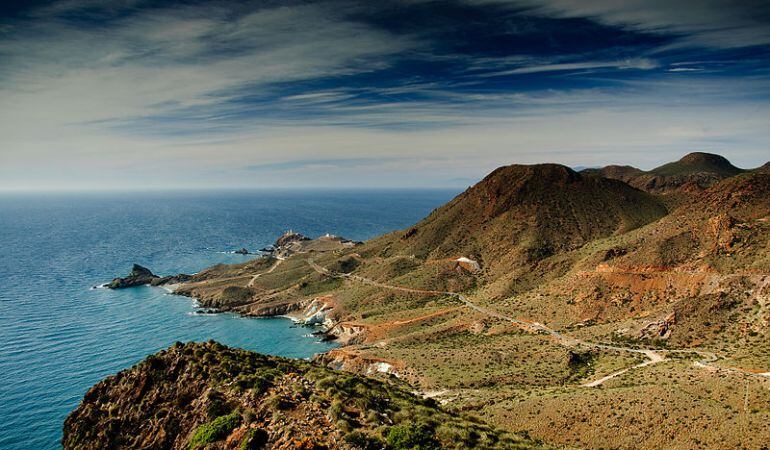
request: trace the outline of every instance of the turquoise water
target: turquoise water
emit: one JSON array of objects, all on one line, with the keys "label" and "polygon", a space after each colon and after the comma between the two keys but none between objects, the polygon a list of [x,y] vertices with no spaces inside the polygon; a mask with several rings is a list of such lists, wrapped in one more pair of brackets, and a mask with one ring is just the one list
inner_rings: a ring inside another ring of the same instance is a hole
[{"label": "turquoise water", "polygon": [[226,253],[244,246],[255,250],[273,242],[287,228],[313,236],[328,232],[360,240],[412,224],[455,195],[448,191],[314,192],[284,191],[280,192],[251,192],[0,196],[0,410],[0,449],[59,449],[62,422],[92,384],[177,341],[214,339],[229,345],[287,357],[308,358],[331,347],[309,335],[310,329],[294,326],[286,319],[247,319],[227,314],[197,315],[191,299],[170,295],[160,288],[142,287],[117,291],[90,288],[127,272],[135,261],[160,274],[194,272],[212,264],[241,262],[253,257]]}]

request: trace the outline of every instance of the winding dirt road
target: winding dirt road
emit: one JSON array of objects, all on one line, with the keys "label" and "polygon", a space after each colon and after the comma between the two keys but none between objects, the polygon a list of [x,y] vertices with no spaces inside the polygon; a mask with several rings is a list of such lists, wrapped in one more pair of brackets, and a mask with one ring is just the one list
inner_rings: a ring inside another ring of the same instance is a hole
[{"label": "winding dirt road", "polygon": [[453,297],[459,300],[469,308],[488,316],[512,323],[518,327],[533,333],[544,333],[549,335],[559,344],[567,348],[571,348],[580,346],[584,347],[627,352],[644,355],[647,359],[643,362],[617,371],[596,380],[582,384],[581,387],[596,387],[631,370],[667,361],[666,354],[675,353],[685,353],[696,354],[703,359],[694,362],[694,366],[712,370],[723,370],[746,375],[762,377],[770,377],[770,372],[758,373],[732,367],[722,367],[711,364],[721,358],[713,352],[696,349],[649,349],[617,346],[586,341],[567,336],[538,322],[531,322],[508,316],[473,303],[464,294],[446,291],[424,290],[386,284],[353,274],[333,272],[315,263],[311,258],[306,258],[307,263],[318,273],[333,277],[350,279],[361,283],[381,288],[405,292],[435,295],[445,295]]},{"label": "winding dirt road", "polygon": [[276,261],[267,271],[259,273],[253,276],[247,285],[247,287],[252,287],[258,278],[262,276],[263,275],[271,273],[282,263],[283,259],[278,258]]}]

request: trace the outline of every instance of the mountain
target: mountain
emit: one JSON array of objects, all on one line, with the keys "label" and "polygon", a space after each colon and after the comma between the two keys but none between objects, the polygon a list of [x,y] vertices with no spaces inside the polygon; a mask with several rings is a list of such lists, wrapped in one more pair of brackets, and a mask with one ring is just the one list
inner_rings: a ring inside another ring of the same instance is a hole
[{"label": "mountain", "polygon": [[601,169],[588,172],[595,173],[607,178],[622,180],[630,185],[649,192],[658,193],[668,193],[683,189],[703,189],[723,179],[737,175],[745,171],[734,166],[725,158],[719,155],[700,152],[694,152],[684,156],[680,160],[662,165],[646,172],[629,166],[607,166]]},{"label": "mountain", "polygon": [[[322,329],[341,346],[316,358],[312,367],[327,367],[392,382],[394,375],[414,392],[440,400],[450,411],[463,411],[494,426],[567,448],[759,448],[770,440],[770,361],[770,174],[765,170],[741,171],[716,155],[692,154],[646,173],[624,165],[580,172],[555,164],[502,166],[415,225],[360,244],[324,236],[261,259],[202,270],[177,287],[175,293],[196,297],[203,306],[250,316],[290,315],[301,323]],[[129,399],[112,415],[117,430],[134,426],[123,419],[134,410]],[[94,422],[75,413],[70,425],[84,431]],[[221,379],[229,386],[239,375],[235,371]],[[205,418],[184,426],[185,437]],[[387,438],[386,433],[366,428],[363,432]],[[297,415],[299,429],[309,426]]]},{"label": "mountain", "polygon": [[565,166],[553,164],[542,164],[529,166],[517,165],[501,167],[414,226],[404,232],[386,236],[371,243],[370,247],[387,249],[384,254],[409,254],[420,258],[435,259],[470,256],[493,272],[506,271],[516,265],[527,264],[579,247],[593,240],[627,232],[666,215],[666,208],[658,199],[618,181],[582,175]]}]

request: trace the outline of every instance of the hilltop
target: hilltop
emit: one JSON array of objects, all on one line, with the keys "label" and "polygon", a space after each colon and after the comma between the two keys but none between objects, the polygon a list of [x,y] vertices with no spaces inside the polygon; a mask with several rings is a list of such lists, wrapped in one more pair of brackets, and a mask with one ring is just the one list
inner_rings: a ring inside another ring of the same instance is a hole
[{"label": "hilltop", "polygon": [[[393,374],[415,391],[435,398],[454,411],[474,412],[507,431],[522,431],[552,444],[578,447],[757,448],[769,439],[770,353],[770,173],[764,170],[743,171],[712,155],[694,154],[641,175],[635,169],[619,166],[604,171],[630,180],[609,179],[594,171],[577,172],[556,164],[504,166],[412,226],[360,244],[334,238],[286,239],[290,250],[240,264],[216,266],[202,271],[176,286],[176,293],[197,297],[202,305],[253,316],[292,315],[298,322],[318,327],[342,346],[316,358],[316,364],[354,373],[388,378]],[[632,184],[643,176],[663,177],[673,190],[639,189]],[[707,168],[714,178],[700,186],[697,181]]]},{"label": "hilltop", "polygon": [[655,193],[669,193],[681,190],[704,189],[722,180],[742,173],[745,171],[734,166],[725,158],[719,155],[701,152],[694,152],[686,155],[677,161],[665,164],[646,172],[630,166],[609,166],[599,169],[587,169],[586,173],[598,174],[603,177],[621,180],[636,188]]},{"label": "hilltop", "polygon": [[501,167],[406,231],[384,236],[369,243],[363,252],[379,252],[381,256],[400,254],[435,260],[470,255],[495,275],[522,265],[528,266],[553,255],[574,249],[594,240],[630,231],[666,215],[666,207],[654,197],[615,180],[582,175],[565,166],[552,164],[530,166],[516,165]]}]

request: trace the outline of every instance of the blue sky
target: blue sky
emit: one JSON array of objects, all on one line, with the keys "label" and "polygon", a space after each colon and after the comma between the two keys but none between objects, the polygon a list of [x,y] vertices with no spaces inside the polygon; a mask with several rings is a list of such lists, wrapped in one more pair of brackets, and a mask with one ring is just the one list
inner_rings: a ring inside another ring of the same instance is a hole
[{"label": "blue sky", "polygon": [[463,187],[498,166],[513,163],[558,162],[579,167],[620,163],[650,168],[691,151],[716,151],[744,168],[762,165],[770,157],[770,3],[766,1],[535,0],[361,1],[158,2],[134,0],[65,0],[3,3],[0,7],[0,190],[51,189],[129,189],[255,187]]}]

